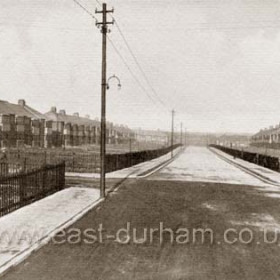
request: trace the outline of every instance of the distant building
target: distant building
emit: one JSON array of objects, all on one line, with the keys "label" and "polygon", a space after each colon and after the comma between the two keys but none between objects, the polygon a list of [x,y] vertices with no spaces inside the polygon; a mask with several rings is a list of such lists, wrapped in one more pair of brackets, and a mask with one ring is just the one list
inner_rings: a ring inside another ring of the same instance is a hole
[{"label": "distant building", "polygon": [[[100,144],[100,131],[101,133],[100,125],[100,121],[96,120],[92,120],[87,114],[85,117],[81,117],[78,112],[72,115],[66,114],[66,111],[64,110],[57,111],[56,107],[52,107],[50,111],[45,114],[45,116],[48,120],[52,120],[52,139],[53,145],[58,147],[63,146],[76,146],[90,144]],[[133,131],[126,126],[120,125],[113,125],[113,123],[107,122],[106,125],[106,138],[107,144],[118,144],[127,143],[130,139],[134,139],[134,135]]]},{"label": "distant building", "polygon": [[[100,121],[96,120],[92,120],[89,116],[81,117],[78,112],[70,115],[64,110],[57,111],[56,107],[52,107],[50,111],[45,114],[41,113],[27,105],[24,99],[20,99],[17,104],[13,104],[6,101],[0,101],[0,148],[5,147],[21,147],[25,146],[46,148],[57,147],[77,146],[100,143]],[[106,138],[107,144],[116,144],[129,143],[129,141],[135,141],[135,132],[126,126],[120,125],[114,125],[108,121],[106,124]]]},{"label": "distant building", "polygon": [[272,147],[280,147],[280,125],[276,125],[275,127],[271,126],[268,128],[262,129],[257,133],[251,137],[251,144],[257,146],[261,146],[269,144]]},{"label": "distant building", "polygon": [[216,138],[215,142],[213,143],[214,138],[212,136],[212,144],[216,144],[229,147],[248,147],[250,143],[250,135],[244,134],[238,134],[231,133],[227,134],[217,135]]},{"label": "distant building", "polygon": [[48,125],[43,114],[28,106],[25,101],[25,100],[20,99],[17,104],[13,104],[6,101],[0,101],[0,147],[19,147],[25,145],[29,146],[44,147],[45,143],[45,130]]},{"label": "distant building", "polygon": [[124,144],[129,143],[129,141],[135,142],[136,135],[134,131],[126,126],[122,125],[114,125],[114,143],[117,144]]},{"label": "distant building", "polygon": [[98,121],[92,120],[88,116],[84,117],[80,117],[78,112],[72,115],[68,115],[65,110],[57,111],[56,107],[52,107],[50,111],[45,114],[45,117],[50,120],[52,120],[52,139],[54,146],[60,147],[61,146],[77,146],[87,144],[98,144],[100,140],[100,124]]},{"label": "distant building", "polygon": [[139,142],[147,142],[156,144],[164,146],[168,144],[170,136],[169,135],[170,133],[158,130],[144,130],[139,128],[138,130],[134,130],[135,132],[135,139]]}]

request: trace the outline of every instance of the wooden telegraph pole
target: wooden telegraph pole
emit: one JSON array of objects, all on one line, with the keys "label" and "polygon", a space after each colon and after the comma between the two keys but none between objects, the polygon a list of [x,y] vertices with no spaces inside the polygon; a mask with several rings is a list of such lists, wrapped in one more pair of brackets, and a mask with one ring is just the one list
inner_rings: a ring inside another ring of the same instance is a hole
[{"label": "wooden telegraph pole", "polygon": [[98,27],[101,26],[102,40],[102,67],[101,90],[101,134],[100,157],[100,197],[103,198],[105,197],[105,182],[106,164],[105,160],[106,152],[106,91],[107,87],[106,76],[106,53],[107,41],[108,25],[115,22],[107,22],[107,14],[115,12],[112,10],[107,10],[107,4],[103,3],[102,7],[102,11],[96,11],[96,13],[102,14],[102,22],[97,22],[96,24]]},{"label": "wooden telegraph pole", "polygon": [[180,144],[183,145],[183,124],[181,121],[180,128]]},{"label": "wooden telegraph pole", "polygon": [[[175,112],[176,111],[172,110],[172,119],[171,134],[171,147],[173,147],[174,143],[174,118]],[[171,158],[173,158],[173,148],[171,151]]]}]

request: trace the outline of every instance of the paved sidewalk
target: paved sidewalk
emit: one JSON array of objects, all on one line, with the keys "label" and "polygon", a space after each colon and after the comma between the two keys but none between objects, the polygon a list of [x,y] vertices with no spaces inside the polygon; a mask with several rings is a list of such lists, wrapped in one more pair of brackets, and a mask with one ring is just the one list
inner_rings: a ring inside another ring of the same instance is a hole
[{"label": "paved sidewalk", "polygon": [[28,205],[0,218],[0,274],[12,266],[23,260],[32,252],[48,242],[52,236],[53,236],[63,228],[70,225],[88,211],[93,208],[93,206],[99,202],[99,191],[95,189],[81,188],[72,187],[58,192],[50,196]]},{"label": "paved sidewalk", "polygon": [[[171,157],[171,153],[167,154],[149,161],[144,162],[130,167],[112,172],[110,172],[106,174],[106,178],[110,179],[119,178],[135,178],[141,176],[141,174],[161,166],[165,163],[169,161]],[[66,172],[66,176],[69,177],[73,177],[92,178],[100,178],[100,174],[98,173],[82,173]],[[178,154],[181,150],[180,146],[179,148],[175,149],[174,152],[174,156]]]},{"label": "paved sidewalk", "polygon": [[233,158],[233,156],[227,154],[217,149],[213,148],[209,149],[212,150],[219,155],[232,162],[250,171],[263,178],[264,179],[271,181],[272,183],[279,184],[280,186],[280,173],[277,172],[261,166],[238,158]]}]

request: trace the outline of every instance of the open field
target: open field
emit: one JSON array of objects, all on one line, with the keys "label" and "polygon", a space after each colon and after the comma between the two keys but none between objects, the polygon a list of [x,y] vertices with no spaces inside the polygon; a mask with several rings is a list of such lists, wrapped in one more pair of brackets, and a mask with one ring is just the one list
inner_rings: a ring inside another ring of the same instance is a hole
[{"label": "open field", "polygon": [[[32,167],[37,166],[39,167],[47,164],[51,164],[65,162],[67,172],[88,173],[96,173],[100,172],[100,155],[99,150],[94,150],[94,146],[84,146],[86,147],[81,147],[65,149],[35,149],[31,148],[19,149],[11,149],[6,152],[6,159],[4,163],[9,163],[9,165],[18,165],[22,167],[22,169],[28,169],[28,166]],[[170,147],[158,148],[154,150],[151,145],[145,150],[133,151],[130,153],[126,151],[123,146],[119,146],[120,150],[116,150],[112,153],[110,153],[110,146],[106,152],[106,172],[109,172],[125,168],[160,156],[170,151]],[[21,169],[17,167],[16,169]]]}]

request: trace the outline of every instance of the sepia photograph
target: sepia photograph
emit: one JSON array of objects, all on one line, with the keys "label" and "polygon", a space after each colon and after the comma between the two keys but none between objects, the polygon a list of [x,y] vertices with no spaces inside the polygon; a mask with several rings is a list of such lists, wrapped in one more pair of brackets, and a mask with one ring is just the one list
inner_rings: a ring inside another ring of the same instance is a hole
[{"label": "sepia photograph", "polygon": [[280,280],[280,97],[280,0],[0,0],[0,280],[275,280]]}]

